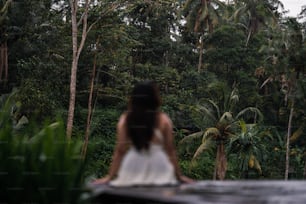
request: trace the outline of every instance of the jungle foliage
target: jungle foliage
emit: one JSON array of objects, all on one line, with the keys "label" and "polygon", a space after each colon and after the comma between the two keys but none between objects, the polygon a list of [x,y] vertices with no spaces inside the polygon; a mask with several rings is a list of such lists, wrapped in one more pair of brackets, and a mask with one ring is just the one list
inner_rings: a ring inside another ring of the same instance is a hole
[{"label": "jungle foliage", "polygon": [[[159,84],[163,100],[162,110],[168,114],[173,121],[180,164],[185,174],[197,179],[209,179],[218,178],[218,171],[223,179],[283,179],[289,161],[289,178],[301,179],[306,177],[306,150],[305,146],[306,104],[306,63],[304,59],[306,55],[306,16],[305,7],[301,8],[299,18],[288,17],[280,1],[261,0],[215,1],[173,0],[123,1],[100,0],[90,2],[87,21],[90,28],[79,60],[77,73],[75,115],[71,141],[76,142],[83,139],[85,134],[89,94],[92,94],[92,111],[86,164],[83,170],[83,177],[96,177],[104,175],[108,169],[115,140],[116,123],[121,113],[126,109],[127,97],[134,83],[146,79],[153,79]],[[9,94],[14,92],[13,128],[21,118],[29,120],[24,125],[37,130],[45,128],[46,122],[66,121],[69,102],[70,69],[72,60],[71,11],[68,1],[50,0],[22,1],[0,0],[0,89],[2,106]],[[52,137],[64,136],[63,132],[58,134],[47,131],[45,139],[39,139],[41,147],[37,147],[37,153],[31,153],[31,148],[19,142],[35,137],[35,131],[19,133],[17,138],[10,133],[13,129],[1,129],[0,137],[9,139],[16,150],[33,155],[24,161],[30,164],[32,160],[38,159],[41,152],[48,151],[52,154],[64,150],[56,146],[51,150],[43,148]],[[78,16],[80,19],[85,6],[80,2]],[[94,85],[91,93],[90,85],[94,70]],[[1,147],[1,159],[11,154],[3,152]]]}]

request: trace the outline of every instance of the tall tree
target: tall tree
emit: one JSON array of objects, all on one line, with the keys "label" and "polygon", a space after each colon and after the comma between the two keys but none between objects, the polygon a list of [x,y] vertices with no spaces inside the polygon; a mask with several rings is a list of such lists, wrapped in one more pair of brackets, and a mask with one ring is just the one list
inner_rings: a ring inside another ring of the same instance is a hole
[{"label": "tall tree", "polygon": [[198,51],[199,55],[198,66],[198,72],[200,72],[202,68],[203,55],[204,45],[204,39],[205,35],[210,34],[213,32],[214,27],[218,24],[221,17],[220,10],[221,8],[225,8],[225,4],[221,1],[217,0],[187,0],[183,8],[182,12],[183,16],[185,16],[187,21],[187,25],[193,32],[198,33],[199,37],[198,42]]},{"label": "tall tree", "polygon": [[248,31],[246,43],[246,47],[247,46],[251,37],[259,31],[260,26],[265,26],[276,25],[278,20],[279,15],[278,10],[279,7],[284,8],[283,4],[278,0],[236,0],[236,6],[239,6],[238,7],[233,16],[235,20],[241,19],[243,23],[246,27]]},{"label": "tall tree", "polygon": [[300,76],[304,71],[304,64],[302,59],[304,54],[303,47],[303,36],[301,26],[295,18],[285,18],[277,29],[270,33],[270,38],[267,46],[262,46],[261,51],[265,51],[267,61],[265,62],[266,70],[264,71],[271,73],[269,77],[264,82],[260,87],[265,87],[269,83],[273,83],[276,79],[280,85],[280,94],[283,98],[283,106],[282,108],[288,112],[287,130],[285,147],[286,151],[285,160],[285,180],[287,180],[289,176],[291,140],[296,136],[298,131],[294,132],[293,129],[294,123],[297,123],[295,117],[297,110],[297,106],[300,100],[296,100],[299,95],[298,85],[300,80]]},{"label": "tall tree", "polygon": [[[66,130],[67,138],[71,138],[72,130],[73,126],[74,114],[75,107],[76,91],[77,73],[79,58],[84,46],[87,35],[91,27],[88,28],[87,20],[88,16],[89,7],[91,0],[85,0],[84,10],[79,21],[77,20],[78,14],[78,9],[81,3],[81,1],[77,0],[69,0],[71,11],[71,15],[72,37],[72,62],[71,66],[70,87],[70,93],[69,106],[67,122],[67,128]],[[82,33],[81,40],[79,43],[78,38],[78,30],[80,25],[82,25]]]},{"label": "tall tree", "polygon": [[[84,0],[86,1],[78,0],[69,0],[70,5],[71,9],[71,15],[72,37],[72,62],[71,66],[70,89],[70,94],[69,107],[67,121],[67,128],[66,130],[68,138],[71,138],[72,131],[73,125],[74,114],[76,94],[76,87],[78,64],[80,55],[84,47],[88,34],[95,25],[102,19],[104,15],[120,7],[120,6],[125,7],[125,1],[117,0],[119,1],[108,1],[98,2],[90,0]],[[92,8],[94,9],[98,7],[103,7],[103,6],[107,8],[97,17],[94,16],[95,19],[90,19],[92,20],[89,25],[88,23],[89,9]],[[78,38],[79,33],[79,28],[81,28],[81,37],[80,42]],[[81,18],[77,19],[79,15]]]},{"label": "tall tree", "polygon": [[[0,82],[2,82],[2,80],[6,82],[8,78],[8,55],[7,38],[6,27],[5,23],[7,18],[7,15],[9,7],[12,2],[12,0],[5,0],[0,2],[0,38],[1,36],[0,45]],[[4,78],[2,75],[4,71]]]},{"label": "tall tree", "polygon": [[[196,138],[202,138],[202,142],[194,154],[193,159],[197,158],[202,152],[214,147],[216,150],[215,169],[213,175],[213,179],[224,180],[226,174],[227,166],[227,158],[225,150],[225,146],[234,135],[240,133],[239,128],[239,121],[244,119],[247,120],[253,119],[252,123],[256,123],[259,115],[262,120],[262,114],[257,108],[253,107],[247,107],[241,110],[238,109],[237,107],[239,99],[238,89],[235,88],[229,93],[226,92],[226,88],[222,86],[219,86],[225,88],[221,91],[223,96],[223,104],[207,99],[202,100],[202,103],[201,103],[195,107],[191,108],[200,114],[206,124],[202,124],[202,127],[207,128],[203,131],[200,131],[187,136],[182,140],[181,139],[181,144],[195,139]],[[239,111],[237,114],[234,114],[235,109]],[[212,126],[208,126],[209,123]]]},{"label": "tall tree", "polygon": [[175,0],[154,0],[156,1],[151,0],[147,1],[136,1],[133,6],[131,10],[127,13],[126,18],[133,33],[133,38],[139,42],[133,49],[132,54],[132,68],[131,72],[135,77],[136,71],[136,64],[149,64],[163,66],[170,66],[170,61],[171,55],[173,51],[173,46],[174,42],[170,39],[176,34],[172,34],[177,30],[175,18],[176,18],[175,4]]},{"label": "tall tree", "polygon": [[[93,107],[92,108],[93,103],[92,102],[94,91],[94,84],[96,76],[97,57],[97,53],[94,54],[93,70],[92,68],[91,78],[89,95],[88,102],[88,110],[86,127],[85,134],[84,143],[82,149],[82,153],[81,153],[83,158],[85,158],[87,150],[87,148],[89,140],[90,129],[92,117],[92,113]],[[99,42],[98,43],[99,38],[96,43],[96,47]]]},{"label": "tall tree", "polygon": [[281,82],[283,92],[285,96],[286,105],[288,100],[288,106],[290,110],[289,115],[287,128],[286,147],[286,161],[285,176],[285,180],[288,179],[290,159],[289,154],[290,156],[290,137],[292,137],[293,122],[295,122],[294,115],[297,110],[296,104],[298,103],[298,83],[301,77],[300,76],[304,71],[304,67],[305,65],[301,59],[304,58],[303,47],[303,35],[300,23],[294,18],[288,18],[285,22],[286,28],[284,32],[286,37],[286,41],[288,45],[288,49],[289,61],[288,66],[283,75]]}]

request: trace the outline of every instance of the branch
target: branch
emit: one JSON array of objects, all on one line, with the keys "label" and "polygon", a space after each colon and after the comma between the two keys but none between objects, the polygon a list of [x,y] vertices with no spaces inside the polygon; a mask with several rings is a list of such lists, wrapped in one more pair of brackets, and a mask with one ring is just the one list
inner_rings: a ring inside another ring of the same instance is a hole
[{"label": "branch", "polygon": [[83,20],[84,18],[85,12],[84,12],[78,22],[77,24],[78,28],[79,26]]},{"label": "branch", "polygon": [[91,2],[91,0],[86,0],[85,5],[85,10],[82,15],[77,24],[78,27],[84,19],[85,15],[88,15],[88,12],[89,6]]},{"label": "branch", "polygon": [[119,7],[120,3],[114,4],[116,3],[114,3],[109,10],[108,10],[104,13],[92,23],[89,27],[87,31],[87,35],[89,33],[93,26],[97,24],[99,20],[110,12],[114,10]]},{"label": "branch", "polygon": [[87,35],[87,23],[88,11],[89,5],[91,1],[92,0],[86,0],[85,5],[85,10],[82,16],[83,16],[83,23],[82,36],[81,40],[80,45],[77,52],[77,58],[79,58],[81,52],[84,46]]}]

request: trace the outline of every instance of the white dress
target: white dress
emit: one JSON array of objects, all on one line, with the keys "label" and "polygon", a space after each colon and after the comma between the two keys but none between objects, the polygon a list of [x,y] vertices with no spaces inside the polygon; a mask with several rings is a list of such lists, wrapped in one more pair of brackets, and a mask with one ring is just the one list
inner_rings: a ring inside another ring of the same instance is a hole
[{"label": "white dress", "polygon": [[[161,144],[155,144],[151,143],[148,150],[136,151],[135,147],[131,147],[123,158],[121,165],[119,169],[117,178],[116,178],[110,182],[110,186],[124,186],[147,185],[174,185],[178,183],[175,174],[175,170],[173,166],[163,148]],[[155,135],[162,140],[162,136],[159,130],[155,131]]]}]

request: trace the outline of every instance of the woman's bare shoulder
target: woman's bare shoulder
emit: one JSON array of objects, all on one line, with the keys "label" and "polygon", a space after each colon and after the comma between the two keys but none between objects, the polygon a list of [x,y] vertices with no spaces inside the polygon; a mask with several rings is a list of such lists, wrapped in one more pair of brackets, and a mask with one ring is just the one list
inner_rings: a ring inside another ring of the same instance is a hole
[{"label": "woman's bare shoulder", "polygon": [[161,127],[167,127],[172,126],[172,122],[170,118],[166,113],[162,112],[160,112],[159,117],[159,123]]},{"label": "woman's bare shoulder", "polygon": [[117,125],[117,132],[118,140],[119,140],[124,143],[128,141],[129,141],[129,139],[126,133],[126,123],[127,113],[123,113],[120,117],[118,122]]},{"label": "woman's bare shoulder", "polygon": [[125,112],[123,113],[122,113],[118,121],[117,126],[118,127],[124,127],[126,123],[127,113]]}]

